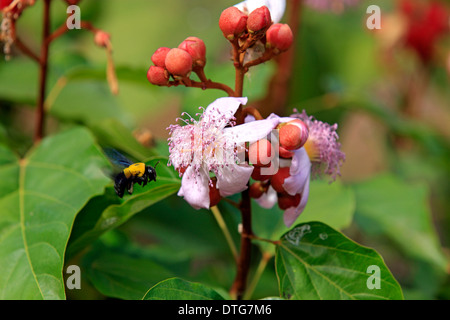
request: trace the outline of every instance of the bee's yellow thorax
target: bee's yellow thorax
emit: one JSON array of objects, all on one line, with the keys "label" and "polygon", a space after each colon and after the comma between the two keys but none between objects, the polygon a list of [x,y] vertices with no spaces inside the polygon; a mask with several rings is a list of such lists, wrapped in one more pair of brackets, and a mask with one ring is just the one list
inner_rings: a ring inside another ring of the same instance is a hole
[{"label": "bee's yellow thorax", "polygon": [[142,177],[145,172],[145,163],[137,163],[133,164],[123,170],[126,178],[130,178],[131,176],[135,176]]}]

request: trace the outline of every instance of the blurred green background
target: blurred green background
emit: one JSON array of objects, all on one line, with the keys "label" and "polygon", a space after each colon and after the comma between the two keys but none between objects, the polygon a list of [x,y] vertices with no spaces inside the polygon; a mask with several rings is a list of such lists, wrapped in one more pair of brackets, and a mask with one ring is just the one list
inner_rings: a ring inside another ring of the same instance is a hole
[{"label": "blurred green background", "polygon": [[[318,12],[306,7],[302,9],[300,26],[295,45],[295,57],[284,115],[289,115],[294,108],[306,111],[320,120],[339,124],[338,131],[346,158],[341,177],[335,184],[337,195],[346,198],[342,216],[336,213],[335,224],[350,238],[379,252],[403,288],[406,299],[450,299],[449,259],[450,231],[449,175],[450,171],[450,108],[449,71],[450,39],[448,34],[437,43],[437,58],[425,67],[396,37],[400,25],[394,14],[398,14],[394,1],[376,1],[382,11],[382,30],[372,32],[366,28],[367,8],[374,1],[364,1],[342,13]],[[47,106],[49,113],[47,131],[49,135],[79,123],[90,128],[100,142],[110,142],[110,130],[116,129],[126,135],[138,137],[144,145],[141,149],[133,148],[135,157],[148,156],[147,146],[154,148],[152,152],[167,156],[167,128],[183,110],[193,114],[222,95],[222,91],[158,87],[149,84],[145,76],[154,51],[161,46],[175,47],[189,35],[203,38],[207,48],[206,76],[212,80],[233,86],[234,72],[230,58],[230,47],[217,25],[221,10],[236,3],[232,1],[180,0],[84,0],[80,2],[82,20],[89,20],[97,27],[110,33],[114,50],[113,55],[120,86],[120,95],[112,96],[106,81],[106,53],[94,44],[92,34],[83,30],[70,31],[51,45]],[[81,256],[70,257],[91,266],[83,291],[69,293],[71,298],[103,298],[108,295],[120,297],[108,280],[123,277],[121,266],[129,264],[142,279],[141,289],[175,274],[216,286],[228,287],[234,277],[234,265],[227,246],[212,216],[205,210],[195,211],[174,195],[139,213],[122,226],[105,234]],[[0,141],[22,155],[31,147],[34,128],[34,107],[37,91],[38,68],[34,63],[16,51],[11,61],[0,60]],[[39,49],[42,2],[37,0],[35,6],[24,12],[17,25],[17,33],[36,53]],[[245,81],[244,94],[254,101],[263,98],[277,65],[272,61],[251,70]],[[273,265],[269,264],[255,290],[254,299],[278,294]],[[65,21],[66,2],[53,0],[52,24],[53,30]],[[226,203],[221,208],[236,240],[238,216]],[[333,210],[335,203],[325,204],[329,199],[312,190],[310,202],[313,207],[324,203],[324,210]],[[305,212],[306,219],[315,220],[314,212]],[[255,247],[255,268],[260,251]],[[318,181],[314,188],[323,190]]]}]

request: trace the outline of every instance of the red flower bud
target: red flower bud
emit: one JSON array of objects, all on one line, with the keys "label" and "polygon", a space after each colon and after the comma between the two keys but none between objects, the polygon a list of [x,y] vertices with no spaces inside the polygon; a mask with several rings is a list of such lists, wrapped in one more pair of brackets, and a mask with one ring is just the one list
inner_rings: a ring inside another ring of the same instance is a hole
[{"label": "red flower bud", "polygon": [[219,203],[222,198],[219,191],[216,186],[217,182],[214,177],[214,180],[212,180],[212,187],[210,184],[209,187],[210,207],[216,206]]},{"label": "red flower bud", "polygon": [[161,86],[163,85],[167,85],[167,84],[169,80],[169,76],[164,68],[157,66],[150,66],[150,67],[147,73],[147,78],[150,83]]},{"label": "red flower bud", "polygon": [[13,0],[0,0],[0,10],[2,10],[7,7],[11,4]]},{"label": "red flower bud", "polygon": [[181,49],[177,48],[173,48],[167,53],[165,61],[165,65],[167,69],[171,74],[184,77],[188,76],[192,69],[192,58],[189,53]]},{"label": "red flower bud", "polygon": [[283,124],[279,126],[279,136],[280,146],[288,150],[295,150],[300,148],[304,145],[308,138],[309,130],[305,123],[299,119],[296,119],[289,122]]},{"label": "red flower bud", "polygon": [[282,24],[278,23],[270,26],[266,33],[266,46],[269,48],[273,48],[279,50],[280,52],[289,49],[293,42],[293,34],[291,28],[286,24]]},{"label": "red flower bud", "polygon": [[96,44],[97,45],[101,47],[107,47],[109,42],[110,42],[110,34],[104,31],[100,30],[95,33],[95,35],[94,40]]},{"label": "red flower bud", "polygon": [[177,47],[180,49],[182,49],[186,51],[191,55],[193,62],[193,67],[198,66],[203,68],[206,63],[206,47],[203,41],[203,40],[200,39],[196,37],[188,37]]},{"label": "red flower bud", "polygon": [[265,6],[256,9],[249,14],[247,22],[247,28],[249,32],[256,32],[268,28],[272,23],[271,17],[269,9]]},{"label": "red flower bud", "polygon": [[165,47],[161,47],[157,49],[152,56],[151,59],[155,66],[163,67],[164,69],[165,65],[165,61],[167,53],[172,49],[170,48]]},{"label": "red flower bud", "polygon": [[249,186],[249,196],[252,198],[257,199],[261,197],[267,190],[260,182],[256,182]]},{"label": "red flower bud", "polygon": [[283,193],[282,194],[278,194],[278,205],[280,209],[285,210],[291,207],[297,207],[299,204],[301,199],[301,195],[299,194],[297,194],[293,196]]},{"label": "red flower bud", "polygon": [[249,161],[255,166],[268,166],[275,155],[275,151],[270,142],[266,139],[262,139],[250,145],[248,153],[249,157]]},{"label": "red flower bud", "polygon": [[285,179],[289,177],[290,176],[289,172],[290,168],[288,167],[282,167],[284,168],[279,168],[278,172],[271,178],[271,184],[272,186],[275,190],[276,191],[280,193],[284,193],[285,191],[283,186]]},{"label": "red flower bud", "polygon": [[67,4],[70,5],[76,5],[82,0],[66,0]]},{"label": "red flower bud", "polygon": [[[266,169],[264,170],[269,170],[268,168],[264,167],[259,167],[255,166],[251,176],[254,180],[263,181],[270,180],[268,179],[272,178],[273,174],[261,174],[261,168]],[[272,170],[275,172],[275,169]]]},{"label": "red flower bud", "polygon": [[247,22],[247,16],[241,11],[235,7],[229,7],[222,12],[219,21],[219,26],[222,31],[224,35],[228,40],[232,40],[246,30]]},{"label": "red flower bud", "polygon": [[292,158],[294,155],[294,153],[286,149],[281,146],[279,148],[279,155],[281,158],[288,159]]}]

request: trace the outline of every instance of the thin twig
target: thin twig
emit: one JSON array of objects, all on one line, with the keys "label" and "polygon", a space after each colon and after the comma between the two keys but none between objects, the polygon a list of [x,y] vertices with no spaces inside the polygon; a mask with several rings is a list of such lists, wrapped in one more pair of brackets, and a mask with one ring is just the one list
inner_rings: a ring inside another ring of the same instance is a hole
[{"label": "thin twig", "polygon": [[222,216],[220,211],[217,206],[214,206],[210,208],[218,224],[224,235],[236,262],[238,261],[238,252],[235,245],[230,233]]},{"label": "thin twig", "polygon": [[39,89],[36,112],[37,112],[35,133],[34,140],[35,143],[40,141],[44,135],[45,111],[44,106],[47,82],[48,64],[49,43],[47,40],[50,34],[50,6],[51,0],[44,0],[43,27],[41,50],[40,70],[39,79]]},{"label": "thin twig", "polygon": [[271,253],[263,252],[262,255],[261,259],[259,263],[251,281],[244,295],[243,300],[247,300],[251,298],[256,287],[268,263],[273,256]]},{"label": "thin twig", "polygon": [[23,42],[21,40],[19,37],[16,37],[15,42],[16,47],[23,53],[27,56],[35,61],[35,62],[40,63],[40,57],[37,55]]}]

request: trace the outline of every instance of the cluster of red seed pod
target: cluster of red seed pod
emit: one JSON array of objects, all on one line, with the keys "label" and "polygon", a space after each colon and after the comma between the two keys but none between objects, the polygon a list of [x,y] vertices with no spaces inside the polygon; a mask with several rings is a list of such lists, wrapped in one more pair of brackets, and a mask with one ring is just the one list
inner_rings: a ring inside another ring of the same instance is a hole
[{"label": "cluster of red seed pod", "polygon": [[149,69],[147,73],[147,77],[150,83],[161,86],[169,84],[170,77],[172,77],[176,80],[179,79],[188,78],[192,71],[198,72],[203,69],[206,63],[206,47],[203,41],[196,37],[187,37],[177,48],[159,47],[154,53],[151,58],[153,64]]},{"label": "cluster of red seed pod", "polygon": [[284,167],[272,166],[274,158],[277,157],[284,159],[291,159],[295,151],[301,148],[306,142],[308,138],[308,128],[306,124],[298,118],[293,120],[279,124],[276,128],[278,132],[278,151],[269,140],[265,139],[260,140],[254,143],[249,146],[249,160],[254,166],[252,177],[255,182],[251,184],[249,192],[251,197],[257,199],[267,192],[270,185],[278,194],[278,204],[281,209],[285,210],[290,207],[296,207],[299,203],[301,199],[301,195],[297,194],[293,196],[288,194],[284,188],[283,184],[290,175],[290,167]]}]

